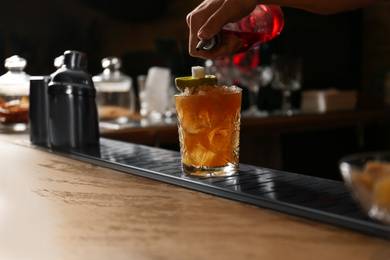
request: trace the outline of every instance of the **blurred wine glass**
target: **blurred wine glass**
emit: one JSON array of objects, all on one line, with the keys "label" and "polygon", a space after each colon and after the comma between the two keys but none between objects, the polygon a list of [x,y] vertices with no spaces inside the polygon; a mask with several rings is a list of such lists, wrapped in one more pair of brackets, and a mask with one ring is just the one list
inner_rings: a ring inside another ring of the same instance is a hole
[{"label": "blurred wine glass", "polygon": [[291,95],[293,91],[297,91],[301,88],[302,76],[302,58],[298,56],[280,55],[274,55],[272,59],[274,68],[274,78],[272,84],[273,88],[282,92],[282,104],[281,109],[276,113],[291,116],[300,112],[298,109],[293,109],[291,102]]},{"label": "blurred wine glass", "polygon": [[272,81],[274,74],[273,69],[271,65],[260,65],[260,58],[259,52],[260,46],[257,46],[244,53],[238,54],[233,57],[233,62],[235,66],[235,77],[240,84],[248,89],[249,99],[249,108],[242,112],[243,117],[260,117],[267,116],[269,112],[259,110],[258,105],[258,95],[260,88],[267,85]]}]

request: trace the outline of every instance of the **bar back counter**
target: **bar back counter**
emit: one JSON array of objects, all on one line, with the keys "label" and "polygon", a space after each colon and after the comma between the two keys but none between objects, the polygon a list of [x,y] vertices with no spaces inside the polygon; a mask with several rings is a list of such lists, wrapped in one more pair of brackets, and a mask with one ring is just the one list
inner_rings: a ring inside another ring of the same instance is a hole
[{"label": "bar back counter", "polygon": [[[331,112],[322,114],[303,114],[290,117],[284,116],[272,116],[261,118],[243,118],[241,123],[240,144],[240,162],[253,165],[330,179],[341,180],[338,168],[338,163],[341,157],[353,153],[377,150],[390,150],[390,109],[360,109],[362,110]],[[151,122],[147,120],[134,122],[129,125],[120,126],[113,124],[106,124],[102,131],[102,135],[107,138],[151,146],[166,148],[179,151],[178,135],[176,122],[173,118],[165,122]]]}]

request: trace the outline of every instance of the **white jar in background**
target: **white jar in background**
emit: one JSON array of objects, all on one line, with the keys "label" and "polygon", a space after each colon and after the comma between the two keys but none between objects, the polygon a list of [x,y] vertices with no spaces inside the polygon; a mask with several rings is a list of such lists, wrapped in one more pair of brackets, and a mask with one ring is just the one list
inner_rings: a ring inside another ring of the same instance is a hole
[{"label": "white jar in background", "polygon": [[0,130],[13,132],[16,131],[26,131],[28,128],[29,106],[29,98],[30,76],[24,70],[28,62],[23,58],[15,55],[5,59],[5,67],[8,71],[4,75],[0,76]]}]

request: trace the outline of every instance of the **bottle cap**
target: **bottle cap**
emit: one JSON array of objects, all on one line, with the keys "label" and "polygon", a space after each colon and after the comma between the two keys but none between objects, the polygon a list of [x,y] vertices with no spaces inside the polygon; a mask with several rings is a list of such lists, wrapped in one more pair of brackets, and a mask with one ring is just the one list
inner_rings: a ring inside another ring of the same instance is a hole
[{"label": "bottle cap", "polygon": [[106,69],[106,68],[110,69],[114,69],[116,70],[121,68],[122,63],[121,59],[120,59],[116,57],[106,57],[108,58],[104,58],[101,63],[103,68]]},{"label": "bottle cap", "polygon": [[64,64],[64,55],[61,55],[57,57],[54,60],[54,65],[57,69],[61,68]]},{"label": "bottle cap", "polygon": [[219,41],[219,37],[217,36],[215,36],[210,39],[204,40],[200,40],[197,45],[196,47],[196,51],[200,51],[201,49],[206,50],[210,50],[214,48],[214,47],[218,45]]},{"label": "bottle cap", "polygon": [[14,69],[22,70],[26,67],[27,63],[26,59],[23,58],[17,55],[14,55],[6,59],[4,64],[5,66],[8,70],[16,70]]}]

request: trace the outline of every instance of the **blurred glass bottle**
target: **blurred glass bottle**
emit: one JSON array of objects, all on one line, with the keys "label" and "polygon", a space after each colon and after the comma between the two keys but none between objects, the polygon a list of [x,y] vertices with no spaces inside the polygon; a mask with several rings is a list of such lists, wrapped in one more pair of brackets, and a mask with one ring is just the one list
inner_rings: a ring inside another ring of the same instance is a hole
[{"label": "blurred glass bottle", "polygon": [[132,78],[130,76],[123,74],[120,70],[122,63],[120,59],[116,57],[107,57],[102,60],[101,64],[104,69],[102,73],[92,77],[97,91],[97,103],[100,120],[111,120],[116,119],[120,122],[124,121],[125,122],[134,115],[136,102]]},{"label": "blurred glass bottle", "polygon": [[221,44],[225,45],[234,38],[239,40],[241,42],[241,46],[235,53],[241,53],[246,51],[252,47],[271,40],[280,34],[284,25],[284,17],[281,7],[274,5],[262,5],[262,4],[255,7],[251,14],[234,23],[229,23],[224,26],[219,34],[208,40],[200,40],[197,46],[197,50],[211,50]]},{"label": "blurred glass bottle", "polygon": [[0,130],[13,132],[16,131],[26,131],[28,128],[29,106],[29,83],[30,76],[24,70],[28,62],[23,58],[15,55],[5,59],[5,68],[9,71],[0,77]]},{"label": "blurred glass bottle", "polygon": [[57,57],[54,60],[54,67],[58,69],[60,69],[64,64],[64,55],[61,55]]}]

